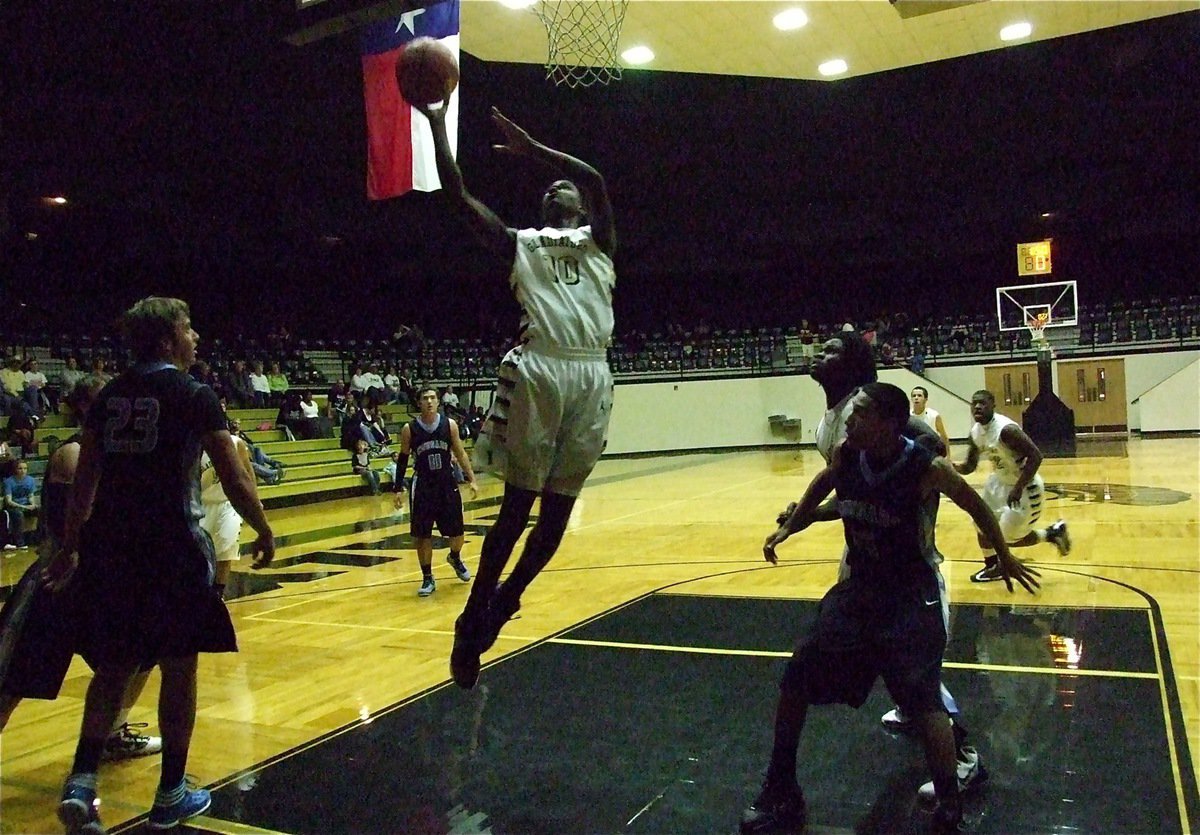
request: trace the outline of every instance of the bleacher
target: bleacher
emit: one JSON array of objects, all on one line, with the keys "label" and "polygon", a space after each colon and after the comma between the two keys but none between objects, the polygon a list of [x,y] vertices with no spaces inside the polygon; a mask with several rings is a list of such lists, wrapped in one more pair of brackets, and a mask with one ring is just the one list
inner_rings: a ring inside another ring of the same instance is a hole
[{"label": "bleacher", "polygon": [[[285,466],[285,478],[277,484],[258,484],[259,495],[267,509],[370,493],[369,488],[360,476],[350,471],[349,451],[341,448],[339,437],[288,441],[282,428],[257,429],[260,424],[274,421],[277,409],[233,409],[228,414],[241,420],[244,433],[269,456]],[[65,415],[51,413],[43,419],[35,431],[37,450],[35,455],[25,459],[31,476],[40,483],[54,449],[78,430],[69,426]],[[403,426],[412,416],[407,406],[394,404],[382,407],[386,426],[398,449],[399,434]],[[390,476],[382,472],[392,460],[388,454],[372,460],[372,467],[380,472],[382,485],[391,485]],[[29,514],[26,525],[31,531],[36,524],[36,514]],[[471,443],[469,439],[463,442],[469,450]]]}]

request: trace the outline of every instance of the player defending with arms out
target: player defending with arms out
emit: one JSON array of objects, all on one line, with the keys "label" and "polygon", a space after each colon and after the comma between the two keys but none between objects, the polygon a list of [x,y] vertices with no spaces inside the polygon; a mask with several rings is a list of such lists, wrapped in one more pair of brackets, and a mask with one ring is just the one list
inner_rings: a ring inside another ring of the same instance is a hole
[{"label": "player defending with arms out", "polygon": [[462,468],[474,499],[478,494],[478,487],[471,465],[460,438],[457,422],[438,412],[438,396],[435,388],[426,386],[418,390],[419,416],[404,426],[401,432],[400,450],[394,483],[396,508],[400,508],[406,489],[404,480],[410,454],[414,455],[414,475],[409,493],[410,515],[410,533],[416,544],[423,579],[417,594],[422,597],[431,596],[436,587],[432,572],[432,532],[435,522],[440,533],[451,541],[447,561],[461,581],[468,582],[472,576],[460,557],[464,541],[464,524],[462,500],[451,466],[451,454]]},{"label": "player defending with arms out", "polygon": [[[981,456],[985,455],[992,461],[993,471],[984,483],[983,500],[996,516],[1005,540],[1010,546],[1025,547],[1050,541],[1064,557],[1070,552],[1071,542],[1065,521],[1059,520],[1043,530],[1033,527],[1040,517],[1044,495],[1044,483],[1038,472],[1043,457],[1039,449],[1015,421],[995,412],[995,396],[987,390],[979,390],[972,396],[971,407],[975,423],[970,432],[968,454],[965,462],[953,464],[958,473],[965,475],[975,472]],[[973,582],[988,582],[1002,579],[995,551],[983,534],[979,532],[978,540],[984,556],[985,566],[970,577]]]},{"label": "player defending with arms out", "polygon": [[908,420],[908,399],[902,390],[889,384],[869,383],[852,397],[844,444],[836,448],[828,466],[818,474],[791,515],[764,543],[764,558],[775,564],[778,545],[816,521],[820,504],[832,491],[844,526],[849,573],[823,597],[815,624],[793,653],[781,681],[772,754],[761,794],[742,816],[741,832],[756,833],[802,827],[806,814],[804,798],[795,778],[798,744],[809,704],[843,703],[857,708],[863,704],[876,678],[882,676],[892,696],[919,728],[938,803],[933,816],[937,832],[956,832],[963,814],[955,770],[955,739],[938,690],[946,633],[940,602],[939,559],[932,546],[933,509],[941,492],[967,511],[996,546],[998,563],[1011,591],[1013,578],[1031,592],[1038,586],[1035,573],[1009,554],[993,516],[978,496],[945,461],[901,434]]},{"label": "player defending with arms out", "polygon": [[[491,647],[504,623],[518,610],[522,593],[557,551],[576,499],[604,447],[612,400],[612,377],[605,354],[613,329],[612,293],[616,281],[612,258],[616,247],[615,228],[603,178],[592,166],[533,140],[528,133],[493,108],[491,118],[505,139],[496,150],[537,161],[570,179],[556,179],[542,195],[543,228],[513,230],[467,191],[445,135],[444,107],[420,109],[431,122],[441,185],[492,251],[512,265],[510,283],[522,310],[520,341],[502,360],[497,395],[475,448],[476,463],[503,475],[505,488],[498,519],[485,538],[476,580],[456,627],[450,670],[459,686],[473,687],[478,677],[481,654]],[[496,585],[540,495],[540,512],[513,572],[500,587]]]},{"label": "player defending with arms out", "polygon": [[271,563],[275,543],[249,472],[241,466],[216,394],[184,373],[194,363],[198,336],[192,328],[187,304],[177,299],[150,297],[132,306],[123,321],[136,364],[104,387],[87,415],[60,548],[46,571],[46,581],[70,596],[77,648],[96,665],[86,697],[82,727],[70,776],[66,780],[58,812],[69,833],[103,833],[97,813],[96,769],[129,679],[145,664],[157,664],[162,672],[158,711],[163,743],[161,778],[149,820],[151,828],[167,829],[205,810],[211,802],[207,790],[189,788],[184,776],[196,712],[197,653],[237,651],[234,631],[226,606],[213,589],[212,541],[200,528],[199,462],[201,449],[208,453],[235,510],[259,533],[254,545],[257,568]]}]

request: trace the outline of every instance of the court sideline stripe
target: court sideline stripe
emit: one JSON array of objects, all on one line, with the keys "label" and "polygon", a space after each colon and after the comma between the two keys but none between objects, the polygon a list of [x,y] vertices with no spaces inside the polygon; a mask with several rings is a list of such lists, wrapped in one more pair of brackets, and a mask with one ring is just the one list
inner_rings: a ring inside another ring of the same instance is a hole
[{"label": "court sideline stripe", "polygon": [[291,835],[278,830],[268,829],[233,821],[229,821],[202,815],[187,819],[186,824],[188,828],[220,835]]},{"label": "court sideline stripe", "polygon": [[[609,648],[711,655],[724,655],[775,658],[791,658],[792,651],[747,650],[673,645],[664,645],[568,638],[550,638],[545,643]],[[979,664],[962,662],[944,662],[942,667],[977,671],[1082,676],[1148,679],[1159,679],[1159,673],[1112,670],[1101,670],[1037,667],[1030,667],[1011,665]]]}]

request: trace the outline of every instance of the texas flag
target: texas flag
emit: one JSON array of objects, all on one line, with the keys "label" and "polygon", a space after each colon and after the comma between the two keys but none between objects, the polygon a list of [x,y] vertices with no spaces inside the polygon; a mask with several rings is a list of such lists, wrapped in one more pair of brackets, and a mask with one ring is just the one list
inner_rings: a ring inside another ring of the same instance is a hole
[{"label": "texas flag", "polygon": [[[411,190],[432,191],[441,188],[436,169],[432,135],[427,120],[401,97],[396,77],[397,61],[408,43],[418,37],[433,37],[448,46],[457,58],[459,54],[459,0],[444,0],[390,19],[369,24],[361,29],[361,44],[368,145],[367,190],[369,199],[378,200],[398,196]],[[456,148],[458,93],[456,88],[445,117],[452,150]]]}]

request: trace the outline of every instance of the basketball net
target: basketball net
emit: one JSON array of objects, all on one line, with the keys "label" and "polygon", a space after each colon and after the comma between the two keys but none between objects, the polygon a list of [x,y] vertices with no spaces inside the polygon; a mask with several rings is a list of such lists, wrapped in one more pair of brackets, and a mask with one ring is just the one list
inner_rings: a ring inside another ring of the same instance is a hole
[{"label": "basketball net", "polygon": [[617,61],[617,45],[629,0],[543,0],[532,9],[546,28],[548,41],[548,56],[545,66],[548,79],[553,79],[556,85],[574,88],[607,83],[621,78],[621,68]]},{"label": "basketball net", "polygon": [[1026,325],[1031,337],[1032,346],[1038,351],[1050,349],[1049,342],[1045,336],[1045,331],[1050,322],[1050,315],[1044,312],[1041,312],[1027,319]]}]

